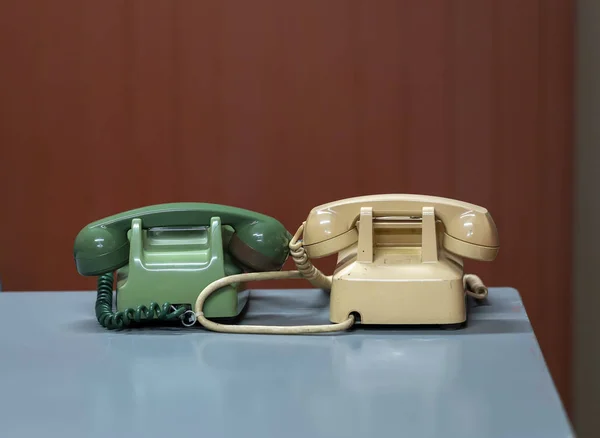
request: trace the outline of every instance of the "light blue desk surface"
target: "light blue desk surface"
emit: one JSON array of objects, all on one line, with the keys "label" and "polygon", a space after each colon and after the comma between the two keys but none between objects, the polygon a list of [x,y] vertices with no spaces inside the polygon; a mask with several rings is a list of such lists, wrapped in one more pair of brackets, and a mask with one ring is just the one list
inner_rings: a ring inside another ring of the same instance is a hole
[{"label": "light blue desk surface", "polygon": [[[0,293],[0,438],[56,437],[127,438],[181,437],[342,438],[362,437],[561,438],[574,436],[545,364],[518,292],[509,288],[491,289],[487,305],[470,304],[470,326],[460,331],[388,329],[357,329],[348,333],[308,336],[242,335],[212,333],[199,329],[149,329],[121,332],[104,330],[97,324],[94,313],[95,292]],[[328,296],[317,290],[253,291],[245,324],[306,324],[328,322]]]}]

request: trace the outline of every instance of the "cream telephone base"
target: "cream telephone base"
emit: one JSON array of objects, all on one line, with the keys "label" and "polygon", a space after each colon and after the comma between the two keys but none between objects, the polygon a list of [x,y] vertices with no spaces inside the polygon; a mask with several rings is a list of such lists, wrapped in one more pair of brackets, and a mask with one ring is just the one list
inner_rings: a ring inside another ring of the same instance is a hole
[{"label": "cream telephone base", "polygon": [[[487,297],[487,289],[478,277],[472,274],[464,275],[462,257],[491,262],[496,257],[499,247],[496,226],[486,209],[472,204],[440,197],[412,195],[377,195],[351,198],[315,207],[311,212],[290,243],[290,252],[299,270],[240,274],[218,280],[207,287],[197,298],[195,310],[199,323],[212,330],[235,333],[270,333],[293,334],[328,332],[349,329],[357,320],[366,325],[436,325],[453,326],[460,325],[467,320],[465,296],[470,295],[479,300]],[[334,324],[315,326],[230,326],[208,321],[202,313],[203,303],[210,294],[232,282],[305,277],[316,287],[330,290],[330,321]],[[313,266],[309,259],[324,257],[338,252],[338,262],[332,276],[326,276]]]},{"label": "cream telephone base", "polygon": [[358,242],[339,253],[337,266],[332,278],[330,317],[331,322],[342,322],[350,313],[360,318],[361,324],[393,324],[397,325],[412,324],[437,324],[446,325],[459,324],[466,321],[465,293],[462,262],[437,245],[442,223],[435,221],[435,207],[423,207],[420,221],[413,218],[390,218],[379,221],[373,219],[373,207],[362,207],[358,224]]}]

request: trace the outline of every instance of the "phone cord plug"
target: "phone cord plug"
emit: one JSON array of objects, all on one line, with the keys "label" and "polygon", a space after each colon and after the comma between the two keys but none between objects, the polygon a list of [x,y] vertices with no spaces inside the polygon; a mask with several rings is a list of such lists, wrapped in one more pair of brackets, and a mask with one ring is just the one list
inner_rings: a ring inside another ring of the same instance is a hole
[{"label": "phone cord plug", "polygon": [[332,278],[325,275],[312,264],[302,244],[299,239],[304,229],[304,223],[302,223],[291,240],[289,244],[290,253],[295,263],[298,270],[302,275],[306,279],[315,287],[322,289],[331,290]]},{"label": "phone cord plug", "polygon": [[232,275],[215,281],[207,286],[199,295],[196,301],[194,309],[198,322],[207,329],[218,332],[228,333],[251,334],[309,334],[342,331],[351,328],[355,322],[355,318],[351,314],[344,322],[333,324],[294,326],[275,326],[241,325],[237,326],[220,324],[209,320],[204,316],[203,309],[204,303],[209,296],[221,288],[233,283],[241,282],[242,283],[254,281],[290,279],[302,278],[303,274],[299,271],[277,271],[273,272],[256,272]]},{"label": "phone cord plug", "polygon": [[169,303],[165,303],[161,306],[157,303],[152,303],[147,307],[143,305],[137,307],[136,309],[130,308],[118,312],[114,312],[112,307],[113,299],[113,293],[114,277],[113,273],[109,273],[99,276],[97,284],[97,297],[95,307],[96,318],[101,325],[109,330],[118,329],[122,329],[131,324],[132,321],[139,322],[143,320],[149,320],[156,319],[168,321],[181,317],[186,311],[186,307],[181,307],[176,309]]}]

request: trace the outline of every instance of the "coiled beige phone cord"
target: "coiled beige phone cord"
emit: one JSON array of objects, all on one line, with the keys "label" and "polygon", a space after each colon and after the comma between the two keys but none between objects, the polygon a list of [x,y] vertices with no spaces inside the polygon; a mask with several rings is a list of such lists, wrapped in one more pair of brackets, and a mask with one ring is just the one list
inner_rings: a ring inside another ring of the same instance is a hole
[{"label": "coiled beige phone cord", "polygon": [[305,222],[303,222],[289,243],[290,253],[298,270],[306,280],[308,280],[314,287],[321,289],[331,289],[332,281],[332,277],[325,275],[312,264],[302,244],[299,239],[303,232],[305,224]]},{"label": "coiled beige phone cord", "polygon": [[290,241],[290,253],[298,269],[290,271],[259,272],[239,274],[222,278],[208,285],[199,295],[195,304],[195,314],[199,323],[206,328],[215,332],[250,334],[311,334],[341,331],[349,329],[354,323],[354,316],[350,315],[346,320],[340,323],[319,325],[291,326],[273,326],[241,325],[237,326],[220,324],[209,320],[204,316],[203,306],[207,298],[218,289],[236,282],[243,282],[305,278],[316,288],[331,289],[331,278],[325,275],[312,265],[299,238],[304,228],[304,222]]},{"label": "coiled beige phone cord", "polygon": [[463,284],[466,294],[476,299],[481,300],[486,298],[488,294],[488,290],[481,279],[477,275],[473,274],[465,274],[463,277]]},{"label": "coiled beige phone cord", "polygon": [[[212,293],[225,286],[238,282],[291,279],[305,278],[314,286],[321,289],[330,289],[332,281],[331,276],[326,276],[311,263],[302,244],[299,240],[304,228],[304,222],[299,228],[289,243],[290,253],[298,269],[290,271],[258,272],[239,274],[225,277],[210,284],[199,294],[195,304],[195,314],[199,323],[206,328],[215,332],[246,334],[311,334],[341,331],[349,329],[354,323],[355,319],[353,315],[349,315],[348,319],[340,323],[319,325],[291,326],[278,326],[244,325],[237,326],[221,324],[208,320],[203,314],[203,306],[206,300]],[[486,297],[488,292],[487,288],[479,277],[473,274],[465,274],[463,278],[463,284],[467,294],[477,299],[482,299]]]}]

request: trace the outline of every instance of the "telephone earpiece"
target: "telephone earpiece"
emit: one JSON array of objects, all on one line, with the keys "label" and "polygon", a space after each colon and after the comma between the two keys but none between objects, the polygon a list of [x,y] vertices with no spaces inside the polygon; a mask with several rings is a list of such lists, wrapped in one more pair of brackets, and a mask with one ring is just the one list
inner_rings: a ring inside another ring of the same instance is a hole
[{"label": "telephone earpiece", "polygon": [[283,227],[275,227],[269,223],[256,221],[246,224],[237,227],[229,243],[229,250],[234,259],[247,268],[252,271],[277,271],[281,269],[286,261],[289,253],[289,249],[288,244],[291,237],[290,233]]},{"label": "telephone earpiece", "polygon": [[75,240],[74,248],[75,246],[74,256],[77,270],[81,275],[88,276],[93,276],[112,271],[120,268],[128,263],[130,246],[126,234],[126,230],[114,227],[110,228],[99,226],[97,227],[87,227],[80,231]]}]

